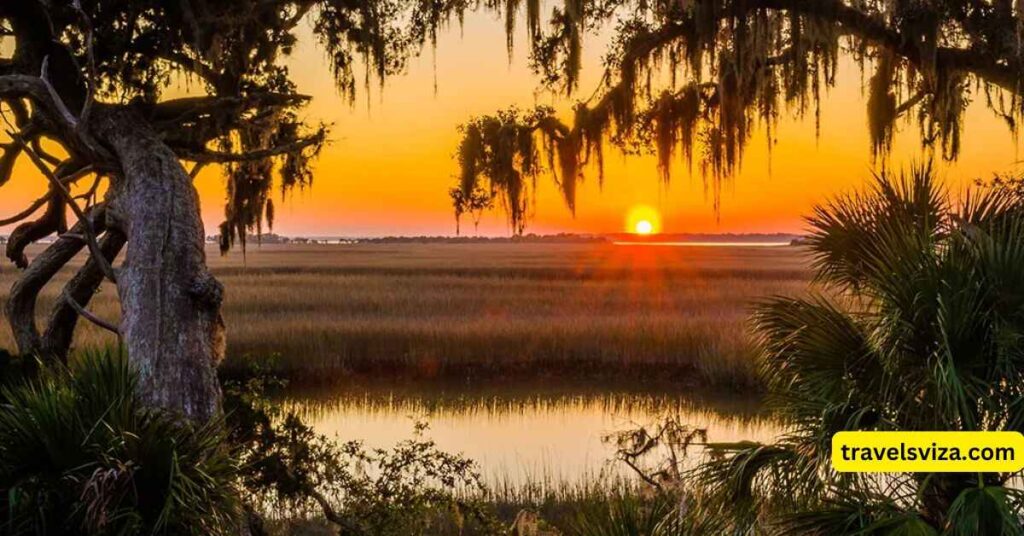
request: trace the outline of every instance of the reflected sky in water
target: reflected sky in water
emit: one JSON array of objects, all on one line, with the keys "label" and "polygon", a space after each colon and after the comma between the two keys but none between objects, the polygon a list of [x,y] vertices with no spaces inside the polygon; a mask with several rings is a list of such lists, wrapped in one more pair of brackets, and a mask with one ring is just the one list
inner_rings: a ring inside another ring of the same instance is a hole
[{"label": "reflected sky in water", "polygon": [[294,409],[320,432],[343,441],[362,439],[368,447],[387,448],[411,436],[416,420],[430,423],[425,436],[435,440],[442,450],[461,453],[477,461],[486,482],[493,487],[532,484],[577,484],[599,478],[629,477],[629,470],[621,463],[609,463],[615,451],[603,438],[609,433],[641,425],[652,425],[668,415],[677,415],[692,427],[708,429],[709,441],[771,440],[778,432],[778,425],[761,411],[759,399],[734,393],[713,395],[675,392],[646,392],[634,390],[566,389],[537,389],[433,390],[399,388],[350,388],[336,391],[285,397],[280,401],[286,409]]}]

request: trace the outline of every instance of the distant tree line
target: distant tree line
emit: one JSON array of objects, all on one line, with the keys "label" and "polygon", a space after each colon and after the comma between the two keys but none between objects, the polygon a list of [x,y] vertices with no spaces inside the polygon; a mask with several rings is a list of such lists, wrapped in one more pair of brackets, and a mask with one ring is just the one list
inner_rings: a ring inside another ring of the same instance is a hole
[{"label": "distant tree line", "polygon": [[[423,244],[432,243],[455,244],[496,243],[608,243],[618,241],[649,242],[734,243],[782,243],[799,244],[803,238],[799,235],[783,233],[665,233],[641,236],[631,233],[580,234],[576,233],[534,234],[491,237],[481,236],[451,236],[439,235],[364,237],[332,237],[326,238],[290,237],[272,233],[246,236],[249,244],[299,244],[416,243]],[[207,236],[207,243],[215,243],[219,240],[219,236]]]},{"label": "distant tree line", "polygon": [[493,237],[439,236],[392,236],[354,239],[353,242],[364,243],[445,243],[458,244],[481,243],[602,243],[610,241],[603,235],[564,233],[541,235],[531,233],[526,235]]}]

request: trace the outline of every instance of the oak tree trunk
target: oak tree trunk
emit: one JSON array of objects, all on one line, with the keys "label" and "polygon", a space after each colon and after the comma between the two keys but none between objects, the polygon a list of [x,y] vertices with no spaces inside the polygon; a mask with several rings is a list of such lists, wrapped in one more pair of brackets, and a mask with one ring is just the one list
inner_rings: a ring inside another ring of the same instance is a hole
[{"label": "oak tree trunk", "polygon": [[120,190],[112,206],[112,213],[127,236],[126,258],[116,278],[122,309],[122,333],[130,360],[138,370],[140,395],[148,405],[178,412],[189,419],[204,421],[219,415],[221,399],[215,369],[224,353],[224,326],[220,313],[223,290],[207,269],[204,248],[205,238],[197,192],[174,153],[158,138],[148,124],[128,110],[98,110],[91,126],[97,137],[113,151],[122,168]]}]

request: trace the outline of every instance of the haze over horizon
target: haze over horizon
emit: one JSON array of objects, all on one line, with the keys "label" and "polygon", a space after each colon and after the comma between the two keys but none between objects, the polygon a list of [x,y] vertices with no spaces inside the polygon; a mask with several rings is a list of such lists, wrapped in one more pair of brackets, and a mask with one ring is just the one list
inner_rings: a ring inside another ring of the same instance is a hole
[{"label": "haze over horizon", "polygon": [[[435,238],[494,239],[511,238],[510,234],[487,234],[463,233],[459,235],[452,233],[445,233],[429,235],[399,234],[360,235],[340,233],[293,235],[280,233],[275,231],[264,235],[271,234],[291,239],[298,238],[304,238],[321,240],[326,239],[357,239],[402,238]],[[650,238],[665,237],[762,237],[777,236],[782,237],[799,236],[804,233],[774,232],[703,232],[667,231],[645,235]],[[528,230],[523,234],[545,237],[557,236],[563,234],[568,236],[591,237],[611,237],[625,235],[636,235],[637,233],[623,230],[617,231],[595,232],[571,232],[541,233]]]},{"label": "haze over horizon", "polygon": [[[575,98],[585,98],[598,85],[607,34],[585,37],[583,74],[577,95],[570,100],[541,91],[528,66],[525,24],[519,24],[511,64],[506,60],[504,22],[489,14],[468,14],[462,29],[456,25],[439,34],[436,55],[429,49],[410,63],[408,74],[388,80],[384,88],[360,88],[354,107],[337,94],[323,55],[308,30],[288,61],[299,91],[314,96],[305,118],[332,124],[330,142],[316,162],[313,189],[291,193],[283,203],[276,195],[277,215],[273,231],[285,236],[321,236],[454,235],[455,225],[448,194],[458,168],[453,158],[459,137],[457,127],[474,115],[489,114],[514,104],[522,108],[548,103],[567,116]],[[576,217],[567,209],[549,176],[540,177],[527,234],[625,232],[628,212],[638,204],[653,207],[660,215],[660,230],[667,233],[802,233],[802,216],[826,197],[864,185],[873,167],[862,86],[867,82],[851,59],[841,59],[835,88],[822,99],[820,137],[816,133],[813,107],[801,118],[784,111],[770,151],[762,128],[755,130],[738,173],[721,187],[721,209],[716,213],[702,179],[678,161],[670,185],[661,182],[653,155],[623,157],[614,147],[607,150],[604,188],[598,186],[596,170],[587,170],[587,181],[579,188]],[[966,116],[960,161],[938,165],[948,187],[955,193],[995,172],[1020,171],[1020,145],[1002,120],[985,108],[983,95],[976,94]],[[207,235],[215,233],[223,215],[225,188],[220,170],[210,166],[197,177]],[[30,163],[22,160],[0,204],[0,217],[9,215],[41,195],[44,182],[38,180]],[[923,158],[917,126],[911,116],[896,136],[889,166],[895,169]],[[511,233],[503,212],[486,215],[480,225],[480,235],[501,236]],[[188,93],[189,88],[181,82],[168,92],[168,98]],[[463,234],[473,236],[471,220],[463,220]]]}]

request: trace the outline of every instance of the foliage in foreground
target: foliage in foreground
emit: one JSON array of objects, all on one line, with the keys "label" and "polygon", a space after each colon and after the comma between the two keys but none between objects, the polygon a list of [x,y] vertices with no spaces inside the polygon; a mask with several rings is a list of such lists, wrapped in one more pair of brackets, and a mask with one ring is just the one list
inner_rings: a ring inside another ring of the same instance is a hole
[{"label": "foliage in foreground", "polygon": [[250,506],[259,512],[273,512],[271,522],[324,519],[338,534],[388,536],[452,533],[497,534],[503,531],[489,511],[471,498],[483,495],[483,487],[474,462],[462,456],[439,451],[433,441],[421,437],[427,425],[416,423],[413,438],[398,443],[390,449],[368,449],[359,441],[339,442],[315,432],[295,414],[282,411],[262,396],[267,380],[256,377],[243,384],[228,384],[226,401],[232,433],[231,442],[239,447],[239,456],[245,468],[240,477]]},{"label": "foliage in foreground", "polygon": [[122,353],[110,350],[77,355],[72,368],[35,370],[12,365],[5,368],[0,402],[0,534],[233,534],[246,529],[254,536],[276,534],[414,535],[418,534],[515,535],[697,535],[675,492],[644,494],[637,488],[613,490],[595,487],[582,496],[556,498],[541,518],[534,503],[512,500],[513,515],[501,520],[494,510],[495,495],[484,487],[471,459],[441,451],[421,435],[427,426],[416,423],[413,437],[388,449],[368,449],[357,441],[341,443],[317,433],[293,413],[282,411],[263,396],[269,380],[258,376],[243,384],[229,382],[226,386],[227,419],[198,428],[162,412],[143,408],[135,395],[135,377]]},{"label": "foliage in foreground", "polygon": [[754,322],[763,348],[762,370],[774,408],[788,425],[788,432],[775,444],[740,443],[715,447],[717,459],[699,468],[696,482],[707,487],[738,532],[756,525],[784,534],[1024,534],[1024,493],[1008,484],[1013,474],[894,474],[881,477],[835,473],[829,462],[832,435],[843,430],[982,430],[1024,431],[1024,239],[1024,215],[1013,193],[1003,188],[974,191],[955,204],[938,185],[929,166],[904,176],[879,176],[868,193],[840,198],[817,209],[809,221],[815,231],[810,241],[819,281],[833,293],[804,299],[776,298],[761,304]]},{"label": "foliage in foreground", "polygon": [[504,531],[484,507],[465,497],[483,495],[473,461],[437,450],[433,442],[419,438],[426,425],[416,425],[416,436],[388,450],[364,448],[360,442],[339,443],[316,433],[294,414],[277,411],[262,395],[262,379],[243,386],[228,384],[228,420],[197,426],[168,413],[144,408],[136,396],[135,375],[121,352],[107,351],[78,355],[72,368],[46,369],[30,380],[10,380],[0,391],[0,534],[236,534],[245,527],[253,535],[268,534],[268,526],[282,520],[321,519],[331,524],[333,533],[353,535],[402,535],[448,533],[498,534]]},{"label": "foliage in foreground", "polygon": [[0,389],[0,534],[230,534],[238,513],[237,491],[234,486],[237,468],[225,444],[220,422],[196,427],[163,413],[142,408],[135,394],[135,377],[122,354],[109,352],[81,354],[73,369],[50,369],[32,380]]}]

